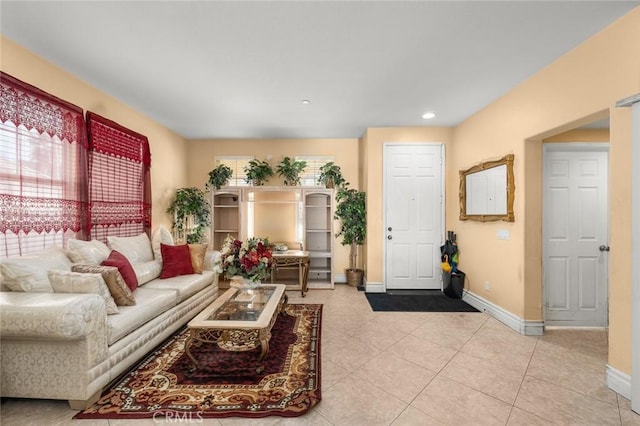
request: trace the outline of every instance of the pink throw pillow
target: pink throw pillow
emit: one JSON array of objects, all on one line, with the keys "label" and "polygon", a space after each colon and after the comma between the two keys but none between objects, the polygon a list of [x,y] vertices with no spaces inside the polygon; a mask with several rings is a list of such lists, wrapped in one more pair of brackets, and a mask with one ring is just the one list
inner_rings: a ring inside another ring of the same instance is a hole
[{"label": "pink throw pillow", "polygon": [[181,275],[193,274],[194,270],[192,265],[189,247],[187,244],[174,246],[161,243],[160,245],[162,260],[162,271],[160,275],[161,279],[174,277]]},{"label": "pink throw pillow", "polygon": [[101,263],[101,265],[106,266],[112,266],[117,267],[128,287],[132,292],[138,287],[138,281],[134,270],[131,264],[127,258],[122,254],[116,250],[112,250],[108,258]]}]

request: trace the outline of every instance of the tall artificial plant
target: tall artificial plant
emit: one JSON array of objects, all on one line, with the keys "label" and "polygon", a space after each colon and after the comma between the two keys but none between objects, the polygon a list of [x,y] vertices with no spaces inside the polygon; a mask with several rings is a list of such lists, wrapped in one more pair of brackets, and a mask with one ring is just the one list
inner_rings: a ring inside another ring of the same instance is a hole
[{"label": "tall artificial plant", "polygon": [[172,230],[179,240],[185,238],[187,243],[199,243],[204,241],[205,230],[210,224],[211,219],[210,212],[210,207],[205,192],[200,189],[192,187],[177,189],[175,198],[167,209],[167,213],[173,215],[173,219]]},{"label": "tall artificial plant", "polygon": [[281,162],[277,166],[276,170],[279,176],[282,176],[284,179],[284,184],[292,186],[300,184],[300,175],[304,170],[307,164],[307,162],[303,160],[296,160],[289,157],[285,156]]},{"label": "tall artificial plant", "polygon": [[340,223],[340,227],[336,237],[342,237],[341,244],[350,246],[350,257],[349,262],[351,270],[357,270],[357,246],[363,245],[366,235],[366,193],[355,189],[349,189],[348,182],[338,189],[336,196],[337,205],[334,216]]}]

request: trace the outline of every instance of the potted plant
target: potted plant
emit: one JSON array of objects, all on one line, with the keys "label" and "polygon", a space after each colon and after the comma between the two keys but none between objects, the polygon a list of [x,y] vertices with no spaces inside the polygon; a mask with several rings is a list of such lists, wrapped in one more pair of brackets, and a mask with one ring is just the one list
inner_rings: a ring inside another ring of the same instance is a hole
[{"label": "potted plant", "polygon": [[366,196],[365,192],[360,191],[348,188],[348,182],[345,185],[340,187],[336,196],[337,206],[334,214],[334,218],[340,220],[340,227],[336,237],[342,237],[341,244],[350,246],[349,267],[346,272],[348,284],[354,286],[360,286],[362,282],[363,270],[357,268],[356,258],[358,246],[364,244],[364,240],[366,236]]},{"label": "potted plant", "polygon": [[245,181],[250,184],[258,186],[264,185],[268,178],[274,176],[273,170],[270,164],[264,160],[260,160],[254,159],[248,162],[248,166],[245,167],[246,176]]},{"label": "potted plant", "polygon": [[282,176],[284,179],[284,185],[288,185],[292,186],[300,184],[300,175],[304,170],[307,164],[307,162],[303,160],[293,160],[286,155],[278,165],[276,170],[279,176]]},{"label": "potted plant", "polygon": [[326,188],[331,188],[338,187],[344,183],[345,183],[340,167],[332,162],[328,162],[319,168],[318,183],[324,184]]},{"label": "potted plant", "polygon": [[194,187],[180,188],[176,190],[176,197],[166,211],[173,216],[172,230],[176,239],[180,241],[185,240],[188,244],[199,243],[206,241],[204,237],[205,230],[210,224],[210,209],[208,201],[204,191]]},{"label": "potted plant", "polygon": [[220,164],[209,172],[209,179],[206,185],[208,190],[212,187],[219,190],[221,186],[226,185],[231,177],[232,177],[233,171],[230,167],[224,164]]}]

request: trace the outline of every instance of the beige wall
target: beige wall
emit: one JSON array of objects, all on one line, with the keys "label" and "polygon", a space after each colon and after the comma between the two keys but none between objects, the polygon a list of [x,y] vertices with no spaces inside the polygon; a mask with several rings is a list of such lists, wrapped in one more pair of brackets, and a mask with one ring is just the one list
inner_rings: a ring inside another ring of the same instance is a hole
[{"label": "beige wall", "polygon": [[[271,156],[270,164],[274,167],[281,161],[284,156],[294,157],[300,155],[322,155],[333,156],[336,164],[340,166],[345,178],[354,188],[358,188],[359,183],[358,166],[358,139],[216,139],[211,140],[193,140],[189,141],[187,152],[188,174],[188,185],[203,188],[208,178],[208,172],[215,167],[215,157],[235,155],[240,156],[254,156],[261,160]],[[348,247],[340,245],[340,240],[336,239],[334,246],[335,261],[334,266],[336,273],[342,273],[348,266],[349,261],[348,257],[349,251]],[[282,185],[282,179],[276,175],[266,185]],[[337,229],[336,223],[333,229]]]},{"label": "beige wall", "polygon": [[[629,253],[631,244],[628,230],[630,226],[631,126],[629,109],[614,109],[615,101],[640,92],[640,7],[605,29],[463,123],[455,129],[448,171],[447,186],[452,194],[458,185],[457,172],[478,162],[515,153],[515,223],[483,223],[458,221],[458,208],[454,197],[447,198],[447,221],[458,234],[462,268],[469,275],[471,291],[522,318],[536,320],[542,319],[541,220],[542,140],[592,121],[611,116],[610,146],[610,244],[612,253]],[[610,300],[609,331],[610,337],[609,364],[626,373],[631,372],[631,269],[625,256],[610,256],[609,281]],[[496,233],[500,228],[510,231],[510,241],[496,240]],[[491,291],[484,291],[484,281],[490,281]]]},{"label": "beige wall", "polygon": [[151,179],[152,191],[152,224],[154,228],[160,224],[171,227],[171,220],[165,212],[175,193],[175,189],[183,186],[187,183],[186,168],[186,141],[181,137],[116,99],[84,82],[78,78],[35,55],[5,37],[0,36],[1,66],[2,71],[76,105],[87,111],[92,111],[148,137],[152,159]]},{"label": "beige wall", "polygon": [[[367,194],[367,237],[364,249],[365,253],[362,257],[366,258],[365,273],[367,282],[380,283],[384,282],[383,269],[383,246],[384,242],[383,227],[383,187],[382,183],[383,159],[383,145],[388,142],[429,142],[445,144],[445,157],[446,163],[445,168],[449,167],[449,156],[448,145],[451,141],[453,129],[440,127],[409,127],[407,128],[368,128],[361,140],[362,147],[361,152],[361,159],[366,162],[366,167],[363,167],[364,184]],[[448,191],[445,196],[449,198],[457,198],[457,187],[454,192]]]},{"label": "beige wall", "polygon": [[573,129],[568,131],[551,136],[542,140],[543,143],[570,143],[577,142],[575,143],[594,142],[609,142],[610,134],[609,129]]}]

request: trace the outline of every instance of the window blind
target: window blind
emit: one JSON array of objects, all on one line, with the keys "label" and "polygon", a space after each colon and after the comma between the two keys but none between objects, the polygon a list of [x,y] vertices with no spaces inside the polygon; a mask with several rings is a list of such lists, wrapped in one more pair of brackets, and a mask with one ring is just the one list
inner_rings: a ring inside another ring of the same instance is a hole
[{"label": "window blind", "polygon": [[300,177],[301,185],[306,186],[319,186],[318,179],[320,173],[319,169],[325,164],[329,162],[334,161],[332,156],[296,156],[295,159],[299,161],[303,160],[307,162],[305,169]]},{"label": "window blind", "polygon": [[250,161],[255,158],[251,156],[216,156],[215,159],[216,166],[223,164],[229,167],[233,170],[232,176],[228,184],[230,186],[248,186],[249,184],[245,181],[246,177],[245,167],[247,166]]}]

